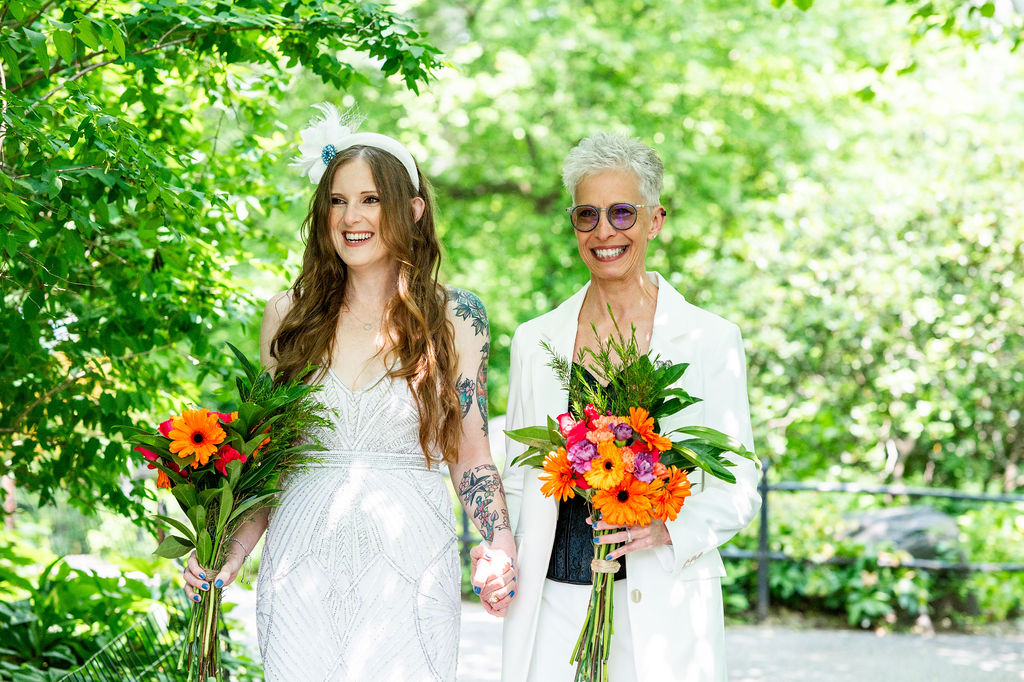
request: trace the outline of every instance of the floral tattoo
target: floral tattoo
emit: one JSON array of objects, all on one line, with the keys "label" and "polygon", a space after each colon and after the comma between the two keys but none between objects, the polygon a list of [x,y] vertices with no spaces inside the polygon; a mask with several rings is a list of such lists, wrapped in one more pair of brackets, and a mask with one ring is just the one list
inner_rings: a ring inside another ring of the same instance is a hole
[{"label": "floral tattoo", "polygon": [[473,293],[453,287],[450,291],[454,305],[456,317],[466,320],[471,320],[476,335],[489,335],[489,329],[486,310],[481,300]]},{"label": "floral tattoo", "polygon": [[458,488],[458,494],[464,505],[470,512],[484,539],[489,542],[493,540],[495,531],[511,529],[507,510],[504,503],[504,491],[496,467],[492,464],[484,464],[464,473]]}]

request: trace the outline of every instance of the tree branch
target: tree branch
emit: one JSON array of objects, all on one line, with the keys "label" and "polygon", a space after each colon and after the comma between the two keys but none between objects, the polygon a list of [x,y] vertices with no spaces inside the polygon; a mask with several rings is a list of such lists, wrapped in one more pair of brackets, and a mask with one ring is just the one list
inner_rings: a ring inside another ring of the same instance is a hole
[{"label": "tree branch", "polygon": [[[11,426],[0,428],[0,434],[17,433],[21,432],[20,425],[31,413],[39,405],[47,401],[55,394],[69,387],[89,374],[86,370],[80,370],[75,374],[69,373],[68,377],[62,382],[46,391],[24,409],[13,422]],[[160,346],[155,346],[147,350],[136,353],[129,352],[122,356],[114,358],[106,358],[110,363],[130,361],[158,351],[169,349],[173,346],[173,342],[169,342]],[[91,361],[99,361],[101,358],[92,358]]]},{"label": "tree branch", "polygon": [[20,432],[20,425],[38,405],[48,400],[56,393],[72,385],[84,377],[88,373],[83,370],[76,375],[69,375],[69,377],[40,396],[26,407],[18,417],[12,422],[13,426],[9,427],[0,428],[0,433],[16,433]]},{"label": "tree branch", "polygon": [[56,0],[50,0],[44,4],[35,15],[26,20],[17,25],[28,27],[26,26],[30,26],[41,16],[54,4],[55,4]]}]

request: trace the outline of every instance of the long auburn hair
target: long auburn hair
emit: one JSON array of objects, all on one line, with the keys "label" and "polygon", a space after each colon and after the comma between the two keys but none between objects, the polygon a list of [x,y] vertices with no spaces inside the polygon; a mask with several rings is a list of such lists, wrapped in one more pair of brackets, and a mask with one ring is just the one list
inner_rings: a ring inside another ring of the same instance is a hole
[{"label": "long auburn hair", "polygon": [[[396,292],[385,306],[381,325],[388,342],[385,358],[391,379],[408,379],[419,415],[419,441],[429,463],[432,452],[439,451],[445,462],[456,463],[462,434],[461,411],[456,390],[457,359],[453,326],[447,315],[448,295],[438,281],[441,256],[428,184],[417,167],[420,189],[417,193],[404,166],[393,155],[373,147],[353,146],[334,155],[315,191],[302,227],[306,244],[301,271],[291,289],[292,304],[271,343],[270,352],[277,362],[278,380],[301,378],[307,381],[320,381],[325,375],[334,349],[337,326],[347,287],[347,267],[335,249],[330,227],[331,187],[336,170],[357,157],[368,163],[382,205],[378,236],[398,264]],[[416,195],[423,199],[425,209],[417,222],[411,202]],[[309,365],[319,365],[319,370],[303,375]]]}]

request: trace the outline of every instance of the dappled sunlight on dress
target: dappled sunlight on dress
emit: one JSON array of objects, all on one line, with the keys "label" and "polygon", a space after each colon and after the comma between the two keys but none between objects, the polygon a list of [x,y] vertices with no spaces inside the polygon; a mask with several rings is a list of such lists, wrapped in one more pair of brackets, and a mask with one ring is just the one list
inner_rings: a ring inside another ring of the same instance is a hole
[{"label": "dappled sunlight on dress", "polygon": [[351,391],[330,371],[318,396],[331,411],[334,428],[317,434],[325,449],[320,462],[286,480],[280,506],[272,511],[259,575],[257,610],[260,647],[266,680],[378,680],[385,681],[454,680],[459,633],[459,565],[452,502],[438,465],[428,470],[418,439],[418,413],[406,383],[385,377],[357,391]]}]

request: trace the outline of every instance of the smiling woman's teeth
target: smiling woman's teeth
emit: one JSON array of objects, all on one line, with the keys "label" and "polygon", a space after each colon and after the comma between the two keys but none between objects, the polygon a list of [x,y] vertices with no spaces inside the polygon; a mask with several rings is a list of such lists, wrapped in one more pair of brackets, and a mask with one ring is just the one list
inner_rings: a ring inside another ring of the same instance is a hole
[{"label": "smiling woman's teeth", "polygon": [[365,233],[346,233],[344,236],[346,241],[350,243],[357,243],[365,241],[372,237],[372,233],[367,232]]},{"label": "smiling woman's teeth", "polygon": [[598,258],[613,258],[618,256],[625,252],[626,248],[627,247],[623,246],[622,247],[605,249],[594,249],[594,252]]}]

